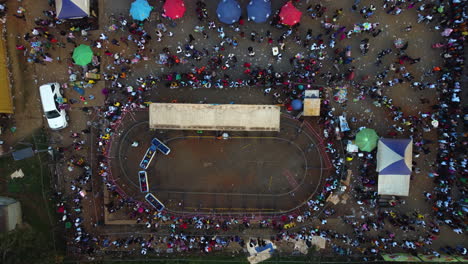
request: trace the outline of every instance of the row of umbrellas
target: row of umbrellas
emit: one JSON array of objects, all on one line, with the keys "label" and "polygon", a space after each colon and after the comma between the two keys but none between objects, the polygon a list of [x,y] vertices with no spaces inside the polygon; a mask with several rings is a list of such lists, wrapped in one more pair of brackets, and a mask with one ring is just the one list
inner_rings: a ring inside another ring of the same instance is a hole
[{"label": "row of umbrellas", "polygon": [[[221,0],[218,5],[217,10],[217,15],[220,21],[227,24],[233,24],[239,20],[242,12],[241,8],[237,0]],[[271,0],[251,0],[247,6],[247,10],[249,19],[257,23],[263,23],[271,16]],[[300,20],[302,13],[289,1],[282,7],[279,15],[282,23],[291,26],[297,24]],[[131,4],[130,13],[134,20],[142,21],[148,18],[153,8],[149,4],[147,0],[136,0]],[[186,10],[185,4],[183,0],[166,0],[163,7],[164,12],[166,16],[172,19],[177,19],[183,17]]]},{"label": "row of umbrellas", "polygon": [[[240,18],[242,10],[237,0],[221,0],[218,5],[217,10],[217,14],[220,21],[227,24],[232,24],[238,21]],[[271,0],[251,0],[247,6],[248,18],[253,21],[257,23],[262,23],[266,21],[271,14]],[[292,3],[293,2],[289,1],[281,8],[279,15],[281,20],[280,23],[291,26],[296,24],[300,21],[302,14]]]},{"label": "row of umbrellas", "polygon": [[[130,10],[130,14],[134,20],[142,21],[148,18],[150,14],[153,9],[146,0],[135,0],[131,5]],[[163,7],[165,15],[173,19],[177,19],[183,17],[186,10],[185,4],[183,0],[166,0]]]}]

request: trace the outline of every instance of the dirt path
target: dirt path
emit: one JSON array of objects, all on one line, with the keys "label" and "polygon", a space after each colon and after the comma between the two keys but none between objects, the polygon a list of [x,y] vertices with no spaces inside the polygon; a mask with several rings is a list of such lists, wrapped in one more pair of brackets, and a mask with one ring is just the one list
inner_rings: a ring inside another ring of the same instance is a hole
[{"label": "dirt path", "polygon": [[12,126],[16,126],[16,131],[14,134],[8,131],[5,140],[7,145],[14,145],[14,143],[26,137],[43,125],[42,111],[40,108],[40,104],[38,92],[36,75],[34,65],[28,64],[21,50],[16,50],[16,45],[21,45],[23,42],[22,37],[32,26],[32,19],[27,12],[26,21],[17,18],[13,16],[16,10],[21,3],[17,1],[9,1],[8,6],[8,13],[6,17],[6,22],[7,34],[6,38],[7,42],[7,53],[9,58],[11,75],[13,101],[15,109],[14,110],[15,119]]}]

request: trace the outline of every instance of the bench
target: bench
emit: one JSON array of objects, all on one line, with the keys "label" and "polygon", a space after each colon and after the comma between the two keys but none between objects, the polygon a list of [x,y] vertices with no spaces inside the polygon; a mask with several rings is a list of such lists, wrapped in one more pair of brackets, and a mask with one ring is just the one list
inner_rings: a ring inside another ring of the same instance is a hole
[{"label": "bench", "polygon": [[147,176],[147,172],[145,171],[139,171],[138,174],[140,187],[140,191],[143,192],[148,192],[149,190],[149,188]]},{"label": "bench", "polygon": [[163,142],[156,138],[153,138],[152,143],[157,149],[158,150],[165,155],[168,155],[170,152],[171,151],[169,147],[166,146]]},{"label": "bench", "polygon": [[156,153],[157,147],[153,145],[151,145],[146,152],[145,155],[140,163],[140,166],[141,168],[146,170],[154,157]]},{"label": "bench", "polygon": [[145,197],[145,200],[158,211],[160,212],[160,211],[164,210],[165,206],[151,193],[147,193]]}]

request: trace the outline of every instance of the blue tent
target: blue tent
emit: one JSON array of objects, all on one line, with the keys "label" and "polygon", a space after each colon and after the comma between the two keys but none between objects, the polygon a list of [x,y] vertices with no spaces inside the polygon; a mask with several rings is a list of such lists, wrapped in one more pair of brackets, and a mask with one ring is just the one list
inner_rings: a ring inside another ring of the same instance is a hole
[{"label": "blue tent", "polygon": [[90,1],[88,0],[56,0],[56,8],[57,18],[60,19],[68,19],[81,18],[89,16],[90,12]]},{"label": "blue tent", "polygon": [[136,0],[131,4],[130,13],[130,14],[134,20],[142,21],[148,18],[153,8],[149,4],[146,0]]},{"label": "blue tent", "polygon": [[271,13],[271,4],[270,0],[251,0],[247,7],[248,14],[248,18],[253,21],[257,23],[262,23],[266,21],[269,17]]},{"label": "blue tent", "polygon": [[227,24],[232,24],[238,21],[241,15],[241,8],[237,1],[235,0],[223,0],[219,2],[217,9],[217,14],[220,21]]},{"label": "blue tent", "polygon": [[391,139],[381,138],[378,143],[377,160],[377,170],[379,174],[378,185],[378,193],[382,195],[389,195],[408,196],[409,192],[409,185],[412,163],[412,139]]}]

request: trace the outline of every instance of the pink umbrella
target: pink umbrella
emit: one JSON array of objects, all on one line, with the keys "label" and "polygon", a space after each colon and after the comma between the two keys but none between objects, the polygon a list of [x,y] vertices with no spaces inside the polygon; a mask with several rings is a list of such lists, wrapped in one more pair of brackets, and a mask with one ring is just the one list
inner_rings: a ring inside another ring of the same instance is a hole
[{"label": "pink umbrella", "polygon": [[302,14],[292,3],[293,2],[289,1],[282,7],[279,15],[281,19],[281,23],[287,25],[292,26],[300,22],[300,21]]},{"label": "pink umbrella", "polygon": [[185,4],[183,0],[166,0],[166,1],[163,7],[166,16],[167,16],[173,19],[177,19],[183,17],[184,14],[186,10]]}]

